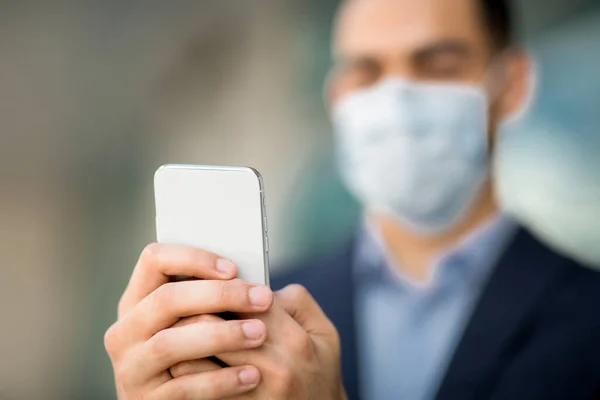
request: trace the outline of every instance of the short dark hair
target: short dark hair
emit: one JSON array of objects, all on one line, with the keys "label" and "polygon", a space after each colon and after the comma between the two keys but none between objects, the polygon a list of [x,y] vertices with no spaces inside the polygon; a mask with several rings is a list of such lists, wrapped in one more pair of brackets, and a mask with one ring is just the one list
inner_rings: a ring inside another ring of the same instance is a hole
[{"label": "short dark hair", "polygon": [[498,48],[503,49],[511,45],[513,41],[514,31],[512,9],[512,5],[510,0],[477,0],[481,7],[485,25],[489,31],[493,44]]}]

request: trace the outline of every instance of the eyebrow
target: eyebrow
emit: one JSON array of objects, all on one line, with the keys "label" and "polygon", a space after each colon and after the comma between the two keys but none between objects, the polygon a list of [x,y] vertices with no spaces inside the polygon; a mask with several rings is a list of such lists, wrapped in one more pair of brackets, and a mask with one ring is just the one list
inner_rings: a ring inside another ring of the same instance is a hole
[{"label": "eyebrow", "polygon": [[[412,51],[412,57],[419,59],[424,59],[438,55],[447,54],[467,57],[472,55],[472,46],[467,42],[463,40],[446,40],[434,42],[429,44],[425,44]],[[334,54],[332,58],[333,65],[351,65],[356,63],[377,61],[378,56],[371,54],[343,55],[339,54]]]},{"label": "eyebrow", "polygon": [[460,56],[469,56],[473,53],[470,45],[464,41],[454,40],[447,40],[422,46],[414,51],[413,52],[413,57],[421,59],[443,54],[450,54]]}]

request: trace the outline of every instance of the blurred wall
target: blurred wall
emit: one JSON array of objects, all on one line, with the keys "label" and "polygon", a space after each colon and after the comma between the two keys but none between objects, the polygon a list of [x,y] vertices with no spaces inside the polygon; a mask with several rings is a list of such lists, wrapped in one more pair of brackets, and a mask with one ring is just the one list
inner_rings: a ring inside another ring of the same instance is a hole
[{"label": "blurred wall", "polygon": [[592,268],[600,269],[600,175],[600,159],[597,154],[600,147],[600,80],[597,75],[600,61],[600,4],[591,4],[579,11],[576,17],[555,23],[547,33],[532,38],[527,43],[538,61],[539,79],[537,100],[527,118],[505,130],[498,145],[496,161],[497,179],[499,197],[504,209],[514,215],[542,240],[559,251]]},{"label": "blurred wall", "polygon": [[[0,338],[0,399],[113,399],[112,371],[102,345],[103,332],[116,317],[116,304],[142,247],[154,239],[152,174],[162,163],[247,164],[257,167],[265,176],[274,264],[313,251],[323,250],[351,233],[359,209],[338,183],[331,161],[329,128],[322,105],[320,89],[328,64],[328,33],[335,1],[266,0],[140,1],[0,2],[0,204],[2,271],[0,282],[0,314],[4,317]],[[574,27],[597,2],[586,1],[520,1],[530,36],[542,38],[567,21]]]},{"label": "blurred wall", "polygon": [[295,185],[307,157],[323,135],[321,129],[314,129],[307,97],[313,93],[303,88],[313,66],[311,8],[300,1],[194,1],[14,2],[1,4],[0,120],[2,196],[0,211],[2,217],[3,277],[0,286],[1,311],[7,328],[0,335],[0,398],[110,398],[114,396],[110,366],[102,345],[103,332],[115,318],[116,303],[142,247],[154,239],[152,178],[154,170],[162,163],[249,164],[263,171],[266,182],[275,261],[285,254],[280,218],[288,190]]}]

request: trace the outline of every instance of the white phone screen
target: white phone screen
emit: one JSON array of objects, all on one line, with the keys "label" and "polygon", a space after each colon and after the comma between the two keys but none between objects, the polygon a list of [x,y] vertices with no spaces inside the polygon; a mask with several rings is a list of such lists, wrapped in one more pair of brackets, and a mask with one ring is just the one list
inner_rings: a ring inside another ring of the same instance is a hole
[{"label": "white phone screen", "polygon": [[233,167],[174,165],[164,165],[156,171],[154,184],[155,188],[157,242],[197,247],[220,255],[233,261],[238,267],[238,277],[249,282],[268,285],[269,281],[267,224],[262,179],[258,171],[247,167]]}]

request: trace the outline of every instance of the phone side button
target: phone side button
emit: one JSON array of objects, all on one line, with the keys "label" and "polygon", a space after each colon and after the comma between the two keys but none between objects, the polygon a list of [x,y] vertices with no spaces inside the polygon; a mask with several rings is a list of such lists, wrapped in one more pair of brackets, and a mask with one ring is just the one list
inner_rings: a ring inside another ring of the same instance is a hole
[{"label": "phone side button", "polygon": [[268,252],[269,252],[269,245],[268,236],[265,236],[265,251]]}]

